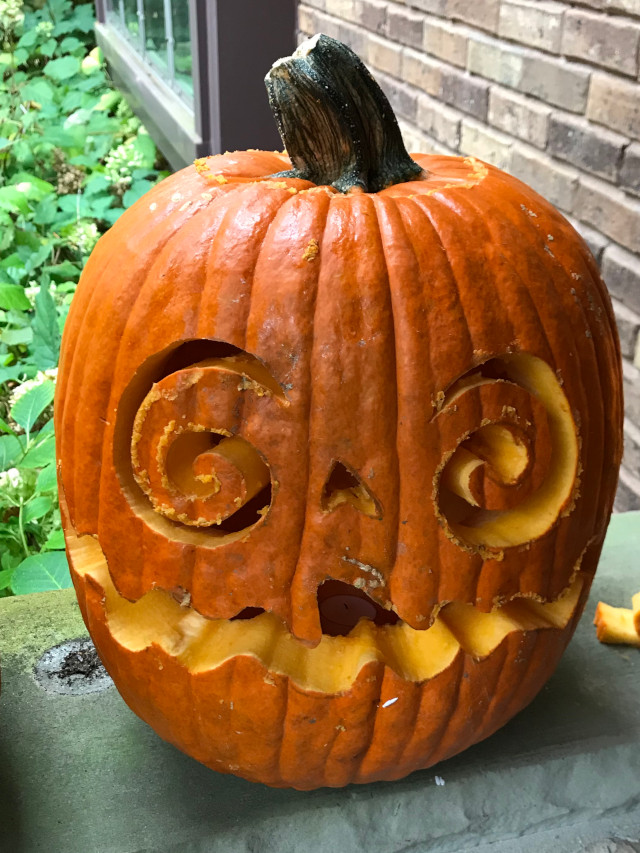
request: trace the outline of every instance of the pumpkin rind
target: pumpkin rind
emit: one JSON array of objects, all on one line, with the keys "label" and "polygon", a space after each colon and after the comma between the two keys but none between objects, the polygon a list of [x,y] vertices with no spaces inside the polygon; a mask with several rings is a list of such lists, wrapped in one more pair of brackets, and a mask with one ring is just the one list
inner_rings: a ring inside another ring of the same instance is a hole
[{"label": "pumpkin rind", "polygon": [[[250,656],[237,655],[211,671],[194,673],[157,645],[131,651],[112,635],[104,590],[69,550],[72,574],[90,633],[127,703],[163,736],[212,768],[272,784],[305,788],[395,778],[448,757],[492,732],[532,699],[551,673],[572,633],[587,595],[612,507],[621,452],[622,405],[619,350],[610,300],[587,247],[565,219],[523,183],[475,159],[412,155],[424,175],[374,193],[345,192],[286,175],[286,156],[256,151],[214,156],[173,175],[137,202],[100,241],[83,274],[65,329],[56,403],[60,487],[69,542],[97,536],[118,595],[134,602],[156,587],[172,593],[207,620],[230,619],[250,607],[271,612],[303,644],[316,647],[323,636],[316,591],[327,578],[353,585],[415,630],[427,630],[447,601],[468,604],[486,614],[515,599],[553,602],[580,573],[580,600],[565,626],[512,631],[482,661],[461,650],[443,671],[423,682],[409,681],[381,661],[366,663],[349,689],[333,695],[308,690]],[[136,414],[152,388],[181,387],[206,359],[236,359],[236,378],[226,386],[199,385],[190,397],[174,396],[176,419],[197,411],[201,429],[241,435],[267,463],[271,479],[269,510],[244,530],[191,526],[158,514],[136,482],[130,458]],[[466,533],[446,464],[489,424],[511,429],[530,459],[525,474],[510,488],[487,476],[473,487],[505,514],[542,490],[558,466],[558,449],[575,445],[575,466],[568,466],[548,523],[512,545],[487,543],[481,515],[474,515],[474,534]],[[381,512],[365,514],[352,503],[323,504],[327,479],[338,461],[364,482]]]}]

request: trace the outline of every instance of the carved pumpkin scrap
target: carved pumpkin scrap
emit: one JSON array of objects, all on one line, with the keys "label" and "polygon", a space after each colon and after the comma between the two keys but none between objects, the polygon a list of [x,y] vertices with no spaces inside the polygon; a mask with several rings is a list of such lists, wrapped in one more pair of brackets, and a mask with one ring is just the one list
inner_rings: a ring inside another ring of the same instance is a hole
[{"label": "carved pumpkin scrap", "polygon": [[56,410],[61,497],[70,563],[83,614],[98,651],[127,703],[162,736],[209,767],[273,785],[309,788],[397,778],[445,759],[492,733],[531,700],[552,673],[583,609],[610,515],[621,452],[622,405],[619,350],[609,298],[587,246],[563,217],[523,183],[473,158],[407,155],[388,102],[360,61],[344,45],[320,35],[272,67],[266,86],[289,155],[252,150],[207,157],[164,181],[133,206],[99,242],[83,274],[65,329]]}]

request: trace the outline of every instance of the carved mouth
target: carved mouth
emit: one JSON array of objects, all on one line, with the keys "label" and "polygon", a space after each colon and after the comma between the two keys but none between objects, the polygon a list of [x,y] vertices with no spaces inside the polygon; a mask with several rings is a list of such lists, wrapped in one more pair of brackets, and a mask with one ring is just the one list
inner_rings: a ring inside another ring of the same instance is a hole
[{"label": "carved mouth", "polygon": [[[108,630],[114,640],[130,652],[140,652],[154,644],[195,674],[213,670],[231,658],[241,655],[254,656],[271,672],[287,676],[302,689],[329,694],[341,693],[349,689],[364,666],[373,661],[382,661],[404,679],[413,682],[424,682],[446,669],[461,650],[476,659],[486,658],[510,633],[566,628],[575,612],[583,584],[578,560],[571,582],[556,600],[544,603],[527,597],[516,597],[489,613],[483,613],[470,604],[449,602],[442,605],[432,625],[427,630],[415,630],[400,619],[377,625],[373,612],[364,615],[346,635],[325,633],[317,646],[311,649],[293,636],[280,618],[269,612],[245,613],[234,619],[207,619],[185,603],[180,604],[170,593],[159,589],[148,592],[136,602],[130,602],[118,593],[111,579],[104,554],[97,540],[89,535],[78,537],[69,531],[67,535],[68,554],[78,581],[100,587]],[[365,611],[370,599],[362,598]]]}]

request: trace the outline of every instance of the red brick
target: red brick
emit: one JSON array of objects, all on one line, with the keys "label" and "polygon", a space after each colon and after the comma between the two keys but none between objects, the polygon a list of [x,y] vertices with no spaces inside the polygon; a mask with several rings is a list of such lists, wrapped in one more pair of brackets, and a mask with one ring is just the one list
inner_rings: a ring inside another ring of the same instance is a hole
[{"label": "red brick", "polygon": [[490,90],[489,99],[488,120],[490,124],[512,135],[531,143],[537,148],[544,149],[547,143],[548,125],[551,108],[533,99],[497,86],[492,86]]},{"label": "red brick", "polygon": [[544,101],[572,112],[582,113],[586,107],[590,73],[585,69],[553,56],[507,43],[475,33],[469,40],[467,67],[469,71]]},{"label": "red brick", "polygon": [[628,20],[620,20],[605,15],[591,13],[581,9],[571,9],[566,12],[562,43],[562,51],[566,56],[579,59],[635,77],[637,72],[637,60],[640,41],[640,25]]},{"label": "red brick", "polygon": [[553,53],[559,53],[562,35],[562,21],[565,8],[561,3],[542,0],[502,0],[500,11],[498,27],[498,33],[501,37]]},{"label": "red brick", "polygon": [[420,130],[447,146],[451,151],[457,151],[459,145],[461,118],[459,113],[443,104],[439,100],[424,94],[418,96],[418,126]]},{"label": "red brick", "polygon": [[356,0],[355,13],[357,21],[367,29],[380,34],[386,33],[388,3],[377,0]]},{"label": "red brick", "polygon": [[589,119],[611,129],[640,140],[640,85],[602,72],[597,72],[592,75],[591,80],[586,114]]},{"label": "red brick", "polygon": [[441,78],[439,96],[444,102],[483,121],[486,121],[488,106],[488,95],[489,85],[486,81],[447,65],[442,71]]},{"label": "red brick", "polygon": [[460,139],[460,153],[465,155],[472,156],[490,163],[504,170],[509,170],[511,165],[512,141],[509,137],[472,119],[464,118],[462,121]]},{"label": "red brick", "polygon": [[423,14],[404,9],[402,7],[390,6],[388,10],[387,25],[387,31],[390,38],[410,47],[418,48],[422,47],[423,39],[424,21],[425,17]]},{"label": "red brick", "polygon": [[533,188],[553,204],[565,212],[570,213],[574,208],[578,186],[579,172],[560,164],[544,153],[518,142],[514,145],[512,156],[510,172]]},{"label": "red brick", "polygon": [[372,67],[385,72],[399,78],[401,77],[402,55],[402,47],[396,43],[390,41],[370,34],[367,40],[367,61]]},{"label": "red brick", "polygon": [[619,300],[635,313],[640,314],[640,259],[634,254],[612,243],[604,252],[602,264],[602,275],[612,295]]},{"label": "red brick", "polygon": [[632,251],[636,251],[640,245],[640,202],[631,199],[618,189],[600,180],[581,175],[576,200],[576,208],[579,212],[580,219],[591,225],[613,240]]},{"label": "red brick", "polygon": [[588,122],[584,118],[565,113],[553,113],[550,120],[548,146],[549,153],[578,167],[615,182],[622,159],[622,153],[628,142],[627,138]]},{"label": "red brick", "polygon": [[466,68],[468,38],[464,31],[456,25],[446,21],[439,21],[431,16],[425,23],[424,38],[424,49],[430,54],[447,62],[462,68]]},{"label": "red brick", "polygon": [[405,48],[402,55],[402,79],[429,94],[435,96],[439,95],[441,87],[441,77],[446,66],[420,52]]},{"label": "red brick", "polygon": [[446,16],[453,20],[457,20],[486,31],[493,33],[497,32],[500,0],[447,0],[446,9]]}]

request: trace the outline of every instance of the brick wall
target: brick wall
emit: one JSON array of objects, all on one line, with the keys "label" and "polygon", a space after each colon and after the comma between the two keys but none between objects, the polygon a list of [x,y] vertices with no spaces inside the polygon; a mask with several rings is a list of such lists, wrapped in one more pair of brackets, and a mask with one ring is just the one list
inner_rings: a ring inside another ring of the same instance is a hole
[{"label": "brick wall", "polygon": [[348,43],[371,68],[392,102],[410,150],[454,154],[471,154],[495,164],[527,182],[564,212],[585,238],[601,267],[612,297],[622,342],[626,402],[625,454],[616,503],[618,511],[640,507],[640,0],[353,0],[304,0],[299,5],[300,40],[320,31]]}]

